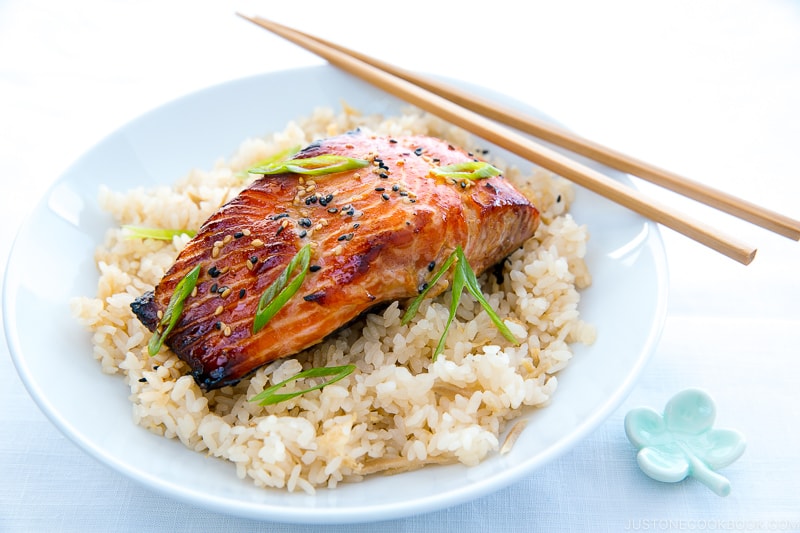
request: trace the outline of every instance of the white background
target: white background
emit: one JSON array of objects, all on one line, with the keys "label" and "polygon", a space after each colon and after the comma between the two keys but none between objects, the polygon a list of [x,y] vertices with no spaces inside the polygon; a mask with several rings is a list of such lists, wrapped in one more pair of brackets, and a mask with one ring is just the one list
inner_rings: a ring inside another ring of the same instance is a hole
[{"label": "white background", "polygon": [[[101,0],[46,1],[0,0],[0,216],[0,257],[7,257],[17,228],[61,171],[108,133],[153,107],[204,87],[251,74],[323,63],[320,59],[234,16],[235,11],[262,15],[413,70],[432,72],[486,86],[536,107],[585,136],[799,219],[800,213],[800,3],[787,0],[751,1],[491,1],[322,2]],[[800,530],[800,423],[798,358],[800,348],[800,244],[643,184],[642,189],[759,247],[757,259],[747,268],[664,229],[671,283],[668,317],[659,347],[629,399],[599,429],[563,457],[511,487],[478,500],[427,515],[377,524],[330,527],[336,531],[470,531],[779,530]],[[254,522],[187,506],[154,494],[92,460],[56,431],[28,396],[3,345],[0,366],[0,531],[317,531],[319,527]],[[660,410],[668,398],[685,387],[703,387],[717,400],[719,427],[735,427],[748,437],[745,456],[722,472],[733,482],[732,494],[722,499],[694,480],[672,485],[654,482],[639,472],[621,424],[627,409],[646,405]]]}]

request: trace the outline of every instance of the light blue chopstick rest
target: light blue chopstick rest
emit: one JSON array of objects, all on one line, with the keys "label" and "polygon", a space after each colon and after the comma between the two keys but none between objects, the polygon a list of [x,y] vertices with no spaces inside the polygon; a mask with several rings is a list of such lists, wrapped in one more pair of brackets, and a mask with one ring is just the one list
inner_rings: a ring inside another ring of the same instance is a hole
[{"label": "light blue chopstick rest", "polygon": [[729,480],[715,471],[732,463],[742,455],[746,446],[744,436],[735,430],[713,428],[716,412],[714,401],[706,392],[695,389],[688,389],[678,393],[669,400],[662,415],[649,408],[637,408],[628,412],[625,418],[625,429],[628,439],[638,448],[637,461],[642,471],[653,479],[664,482],[678,482],[690,475],[721,496],[727,496],[732,488]]}]

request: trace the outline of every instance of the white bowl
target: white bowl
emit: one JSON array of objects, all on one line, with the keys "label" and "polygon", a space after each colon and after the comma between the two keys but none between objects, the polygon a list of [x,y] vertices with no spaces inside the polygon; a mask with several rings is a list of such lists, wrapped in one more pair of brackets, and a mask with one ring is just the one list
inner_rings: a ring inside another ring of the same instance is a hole
[{"label": "white bowl", "polygon": [[[260,488],[236,477],[234,465],[190,451],[177,441],[155,436],[132,422],[127,386],[119,378],[103,375],[92,354],[89,334],[70,316],[69,301],[74,296],[95,294],[97,275],[92,255],[112,221],[97,205],[96,196],[101,183],[118,190],[171,183],[192,168],[209,168],[216,159],[230,155],[243,139],[282,129],[290,119],[309,115],[316,106],[339,107],[342,101],[363,111],[387,114],[398,113],[405,104],[331,67],[323,66],[259,75],[206,89],[165,105],[120,128],[83,156],[54,184],[21,229],[10,254],[3,295],[4,322],[12,358],[30,394],[53,423],[76,444],[103,463],[158,492],[201,507],[244,517],[301,523],[351,523],[391,519],[448,507],[503,488],[560,456],[602,423],[626,397],[656,344],[665,317],[667,278],[663,244],[655,224],[581,188],[571,211],[579,223],[588,225],[591,236],[587,258],[594,285],[583,293],[580,309],[584,319],[598,327],[598,340],[592,347],[576,346],[574,360],[558,375],[559,386],[550,406],[527,415],[529,424],[509,454],[492,456],[477,466],[436,466],[393,476],[379,476],[312,495]],[[499,149],[507,160],[524,167],[526,163]],[[630,185],[628,178],[617,173],[612,175]],[[518,102],[503,103],[523,108]]]}]

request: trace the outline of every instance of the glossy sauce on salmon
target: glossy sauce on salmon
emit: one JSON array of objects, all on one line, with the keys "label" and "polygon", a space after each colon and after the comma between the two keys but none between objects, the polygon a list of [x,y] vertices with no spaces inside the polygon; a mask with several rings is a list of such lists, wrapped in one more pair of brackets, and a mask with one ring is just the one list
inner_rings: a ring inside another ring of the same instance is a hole
[{"label": "glossy sauce on salmon", "polygon": [[[132,303],[133,312],[153,332],[180,280],[199,263],[201,267],[195,293],[185,300],[183,311],[165,343],[190,366],[196,382],[208,390],[234,383],[266,363],[309,348],[374,305],[417,296],[437,269],[459,244],[477,275],[500,261],[534,234],[540,215],[531,202],[501,175],[483,179],[452,179],[431,174],[434,168],[477,160],[474,156],[441,140],[422,136],[388,138],[353,132],[314,143],[294,156],[298,159],[330,154],[367,160],[367,167],[314,177],[288,173],[260,177],[208,219],[155,288]],[[253,333],[253,321],[260,298],[305,244],[311,244],[311,266],[299,290],[259,332]]]}]

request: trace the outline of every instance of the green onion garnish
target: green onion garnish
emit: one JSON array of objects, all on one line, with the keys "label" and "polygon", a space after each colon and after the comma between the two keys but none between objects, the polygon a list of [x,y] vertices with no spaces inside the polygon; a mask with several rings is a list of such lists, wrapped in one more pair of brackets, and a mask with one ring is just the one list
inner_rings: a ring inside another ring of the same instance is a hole
[{"label": "green onion garnish", "polygon": [[[287,159],[291,155],[296,154],[301,149],[301,145],[295,145],[275,153],[256,164],[254,168],[265,166]],[[247,179],[250,175],[249,170],[241,170],[237,172],[236,176],[242,179]]]},{"label": "green onion garnish", "polygon": [[[355,365],[346,365],[344,366],[314,368],[301,372],[290,378],[265,389],[260,393],[249,400],[251,402],[258,402],[263,406],[275,404],[294,398],[308,392],[321,389],[326,386],[336,382],[351,374],[356,369]],[[328,376],[334,376],[333,378],[323,383],[303,390],[290,393],[278,394],[276,392],[287,384],[294,381],[307,378],[327,377]]]},{"label": "green onion garnish", "polygon": [[254,168],[262,167],[275,164],[281,162],[285,160],[291,155],[295,154],[300,151],[301,147],[300,145],[295,145],[275,153],[263,160],[256,164]]},{"label": "green onion garnish", "polygon": [[435,168],[430,171],[435,175],[446,178],[475,180],[493,177],[502,174],[501,170],[486,162],[478,161],[469,161]]},{"label": "green onion garnish", "polygon": [[253,167],[248,172],[252,174],[259,174],[268,175],[286,173],[291,173],[315,176],[330,174],[366,167],[369,163],[367,160],[359,159],[336,155],[322,155],[314,157],[287,160],[270,163]]},{"label": "green onion garnish", "polygon": [[420,305],[429,291],[449,269],[456,259],[455,253],[451,253],[437,272],[430,280],[425,288],[413,301],[404,314],[401,321],[403,325],[407,324],[416,314]]},{"label": "green onion garnish", "polygon": [[[299,250],[276,280],[265,290],[259,301],[253,324],[253,333],[260,331],[299,289],[309,268],[312,247],[308,244]],[[289,282],[289,278],[299,265],[299,271]]]},{"label": "green onion garnish", "polygon": [[422,301],[428,292],[455,261],[456,265],[452,285],[452,296],[448,319],[441,337],[433,355],[434,362],[443,349],[448,331],[455,317],[462,292],[465,287],[476,299],[481,305],[497,328],[506,339],[515,344],[520,344],[510,330],[491,307],[483,295],[477,277],[468,262],[460,244],[433,277],[426,288],[415,298],[403,316],[401,323],[405,325],[414,317]]},{"label": "green onion garnish", "polygon": [[167,229],[130,225],[123,225],[122,228],[128,238],[147,238],[161,240],[171,241],[175,236],[185,234],[192,238],[197,234],[195,231],[187,229]]},{"label": "green onion garnish", "polygon": [[159,351],[165,339],[169,334],[177,322],[183,310],[185,300],[192,292],[197,282],[201,266],[197,265],[177,284],[167,307],[148,344],[148,352],[150,356],[156,355]]},{"label": "green onion garnish", "polygon": [[476,298],[501,334],[509,341],[516,345],[521,343],[516,339],[513,334],[492,308],[482,293],[481,288],[474,271],[468,263],[460,246],[455,251],[458,256],[458,261],[456,275],[458,275],[458,270],[462,271],[462,274],[465,279],[465,286],[472,296]]}]

